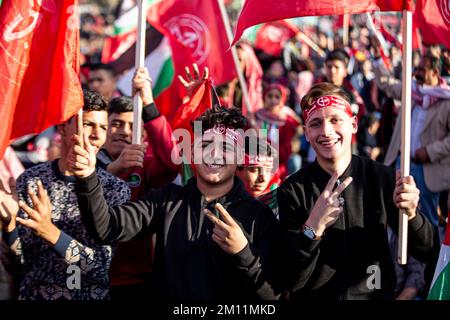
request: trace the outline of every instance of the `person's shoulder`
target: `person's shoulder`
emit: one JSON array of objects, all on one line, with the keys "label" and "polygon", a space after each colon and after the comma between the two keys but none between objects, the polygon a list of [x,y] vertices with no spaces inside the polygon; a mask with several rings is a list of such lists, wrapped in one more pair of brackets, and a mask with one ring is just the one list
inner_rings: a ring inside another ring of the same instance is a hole
[{"label": "person's shoulder", "polygon": [[308,172],[310,165],[307,166],[303,168],[302,168],[285,179],[278,189],[282,189],[280,190],[286,189],[294,185],[300,185],[306,182],[308,176]]},{"label": "person's shoulder", "polygon": [[376,179],[380,180],[387,179],[390,181],[395,177],[395,169],[391,167],[384,165],[384,164],[366,157],[356,156],[358,155],[353,155],[353,161],[357,160],[359,162],[362,169],[364,173],[370,176],[370,179]]},{"label": "person's shoulder", "polygon": [[38,177],[42,180],[46,178],[46,176],[48,176],[52,175],[51,162],[45,162],[33,166],[27,169],[21,174],[19,176],[17,179],[17,184],[21,183],[25,181],[31,180]]}]

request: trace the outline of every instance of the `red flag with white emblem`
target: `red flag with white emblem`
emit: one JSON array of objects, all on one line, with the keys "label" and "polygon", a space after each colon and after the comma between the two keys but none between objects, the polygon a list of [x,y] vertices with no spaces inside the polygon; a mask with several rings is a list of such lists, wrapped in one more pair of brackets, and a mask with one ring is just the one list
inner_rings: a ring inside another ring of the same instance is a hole
[{"label": "red flag with white emblem", "polygon": [[264,24],[256,33],[255,48],[259,49],[270,55],[274,56],[278,56],[280,55],[285,44],[288,40],[296,36],[299,31],[296,26],[284,20],[276,21]]},{"label": "red flag with white emblem", "polygon": [[166,0],[157,3],[150,8],[148,15],[148,19],[152,23],[161,25],[179,40],[183,44],[190,49],[195,62],[199,65],[200,71],[204,67],[208,67],[212,78],[217,85],[227,82],[237,77],[231,53],[228,49],[229,45],[217,0],[204,1],[206,0]]},{"label": "red flag with white emblem", "polygon": [[238,20],[234,43],[240,38],[244,30],[251,26],[266,22],[303,16],[339,15],[346,14],[355,14],[373,11],[398,11],[405,10],[413,11],[413,0],[361,0],[357,1],[351,0],[277,0],[275,5],[273,0],[246,0],[244,4]]},{"label": "red flag with white emblem", "polygon": [[421,33],[423,42],[428,45],[441,44],[445,45],[450,50],[450,0],[417,0],[414,15],[414,19],[415,27],[419,28]]}]

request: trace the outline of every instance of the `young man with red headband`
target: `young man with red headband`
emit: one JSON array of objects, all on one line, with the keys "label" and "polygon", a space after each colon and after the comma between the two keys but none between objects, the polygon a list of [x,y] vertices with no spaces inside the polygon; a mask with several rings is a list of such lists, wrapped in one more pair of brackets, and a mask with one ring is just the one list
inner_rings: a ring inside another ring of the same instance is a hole
[{"label": "young man with red headband", "polygon": [[351,137],[357,130],[357,122],[352,112],[348,98],[341,88],[328,83],[314,85],[301,102],[306,136],[317,154],[316,162],[289,177],[278,190],[278,200],[280,220],[287,245],[286,280],[290,290],[290,298],[294,301],[305,299],[394,299],[395,272],[389,249],[386,227],[391,226],[394,231],[398,231],[399,209],[404,209],[408,217],[408,252],[421,261],[429,260],[433,245],[433,227],[418,209],[419,192],[411,176],[401,178],[394,170],[369,159],[351,154]]},{"label": "young man with red headband", "polygon": [[278,295],[272,285],[272,262],[277,249],[277,222],[270,209],[247,193],[241,181],[234,176],[243,142],[243,129],[247,126],[245,118],[236,110],[222,108],[217,110],[209,110],[197,120],[202,126],[201,135],[196,137],[193,146],[193,155],[196,177],[191,179],[186,186],[170,184],[160,189],[150,191],[143,200],[109,208],[104,199],[103,191],[95,171],[95,157],[88,143],[82,149],[78,144],[72,147],[70,166],[77,178],[77,194],[84,222],[91,235],[102,243],[128,240],[140,235],[156,233],[153,275],[155,292],[148,292],[159,298],[186,301],[199,300],[232,299],[250,301],[257,299],[276,299]]},{"label": "young man with red headband", "polygon": [[[255,136],[255,140],[250,137],[246,137],[245,142],[245,156],[243,165],[238,166],[235,175],[241,179],[248,193],[257,199],[268,205],[277,217],[278,215],[278,207],[276,201],[276,189],[281,184],[281,180],[278,174],[273,170],[278,166],[273,162],[278,161],[274,148],[265,139]],[[252,146],[252,141],[255,145]]]}]

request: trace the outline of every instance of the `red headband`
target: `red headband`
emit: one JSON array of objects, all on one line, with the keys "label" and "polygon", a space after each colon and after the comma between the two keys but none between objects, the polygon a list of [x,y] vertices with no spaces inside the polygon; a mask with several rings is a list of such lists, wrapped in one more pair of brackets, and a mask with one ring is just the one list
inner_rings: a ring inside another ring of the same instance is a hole
[{"label": "red headband", "polygon": [[244,166],[246,166],[263,167],[272,169],[273,167],[274,161],[273,157],[265,156],[258,156],[246,154],[245,153]]},{"label": "red headband", "polygon": [[230,127],[226,127],[226,126],[222,124],[218,124],[211,128],[209,129],[204,132],[204,134],[209,135],[214,134],[223,135],[226,137],[230,138],[234,143],[240,147],[242,147],[244,143],[242,135],[239,131],[235,129]]},{"label": "red headband", "polygon": [[304,120],[305,124],[312,113],[319,110],[324,108],[333,107],[343,111],[347,113],[351,117],[353,117],[353,113],[349,102],[342,98],[337,96],[331,95],[325,95],[316,99],[312,102],[311,107],[303,111],[302,115]]}]

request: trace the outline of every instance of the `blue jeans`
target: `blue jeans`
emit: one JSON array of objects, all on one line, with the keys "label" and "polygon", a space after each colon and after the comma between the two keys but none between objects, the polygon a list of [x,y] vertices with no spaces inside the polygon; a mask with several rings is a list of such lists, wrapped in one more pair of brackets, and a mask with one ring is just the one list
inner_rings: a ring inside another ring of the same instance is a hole
[{"label": "blue jeans", "polygon": [[[439,193],[430,191],[426,185],[424,177],[423,166],[424,165],[411,162],[410,167],[410,174],[414,179],[417,187],[420,191],[419,205],[423,214],[427,217],[432,224],[436,227],[438,226],[438,216],[437,211],[439,199]],[[400,159],[398,156],[396,164],[396,168],[399,169],[400,167]]]}]

